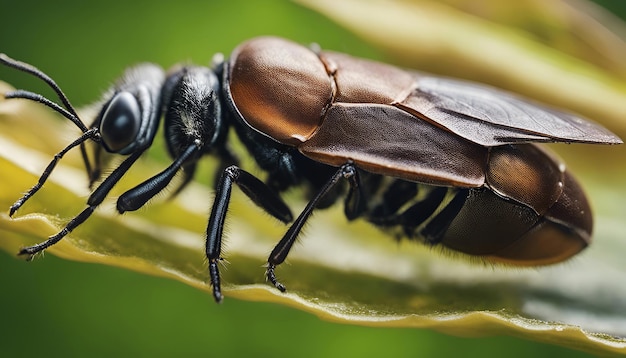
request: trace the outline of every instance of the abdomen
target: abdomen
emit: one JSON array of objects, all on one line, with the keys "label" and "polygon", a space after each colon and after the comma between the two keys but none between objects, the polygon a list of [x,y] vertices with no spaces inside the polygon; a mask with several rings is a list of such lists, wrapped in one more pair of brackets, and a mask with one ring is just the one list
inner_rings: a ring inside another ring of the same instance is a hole
[{"label": "abdomen", "polygon": [[592,227],[591,210],[579,184],[556,158],[534,144],[493,147],[486,174],[487,183],[479,188],[466,188],[431,186],[394,178],[383,179],[370,193],[371,197],[367,220],[380,227],[390,231],[399,237],[419,240],[431,245],[441,245],[456,252],[482,257],[486,260],[521,266],[547,265],[565,260],[584,249],[590,242]]}]

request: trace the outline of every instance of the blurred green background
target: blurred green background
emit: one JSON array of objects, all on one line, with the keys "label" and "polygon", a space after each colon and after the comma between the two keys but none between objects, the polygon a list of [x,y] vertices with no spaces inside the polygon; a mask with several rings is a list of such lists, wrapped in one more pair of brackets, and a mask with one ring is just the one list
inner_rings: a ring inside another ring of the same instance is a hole
[{"label": "blurred green background", "polygon": [[[466,357],[504,355],[511,357],[587,356],[583,353],[509,337],[458,338],[426,330],[358,327],[324,322],[309,314],[272,304],[246,302],[228,299],[221,305],[215,305],[209,295],[174,281],[151,277],[111,267],[63,261],[50,255],[27,265],[6,252],[0,252],[0,355],[7,357],[44,355],[49,356],[171,356],[175,354],[189,356],[285,356],[304,357],[335,356],[407,356],[462,355]],[[0,52],[36,65],[54,77],[76,106],[92,102],[126,66],[142,61],[152,61],[167,67],[181,61],[208,64],[215,52],[227,53],[239,43],[254,36],[271,34],[286,37],[302,43],[319,42],[324,47],[360,56],[380,58],[381,54],[362,41],[321,16],[288,1],[180,1],[176,2],[134,1],[85,2],[63,1],[0,1]],[[0,69],[0,79],[30,89],[49,93],[40,83],[14,71]],[[601,1],[623,17],[626,6],[622,1]]]}]

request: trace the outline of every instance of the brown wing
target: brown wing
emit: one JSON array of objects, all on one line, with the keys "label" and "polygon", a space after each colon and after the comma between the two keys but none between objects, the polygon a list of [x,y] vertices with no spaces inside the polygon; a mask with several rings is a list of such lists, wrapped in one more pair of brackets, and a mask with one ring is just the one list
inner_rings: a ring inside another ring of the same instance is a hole
[{"label": "brown wing", "polygon": [[575,116],[532,104],[507,93],[487,86],[412,73],[392,66],[332,52],[322,52],[319,57],[330,71],[335,82],[335,98],[318,130],[297,147],[303,154],[318,161],[337,166],[351,160],[364,170],[430,184],[477,187],[484,185],[489,147],[512,143],[561,141],[566,142],[622,143],[616,136],[599,126]]},{"label": "brown wing", "polygon": [[303,154],[317,161],[338,166],[351,160],[361,168],[374,173],[393,176],[423,183],[469,187],[478,187],[484,184],[489,148],[466,140],[450,132],[445,131],[402,110],[391,105],[336,103],[328,110],[325,120],[316,133],[297,147]]},{"label": "brown wing", "polygon": [[526,101],[506,92],[490,87],[473,83],[449,79],[417,75],[416,88],[403,100],[396,105],[408,112],[433,123],[473,142],[488,146],[492,146],[510,143],[533,142],[574,142],[612,144],[623,143],[619,138],[604,128],[580,117]]},{"label": "brown wing", "polygon": [[501,90],[480,84],[432,76],[408,71],[389,65],[331,52],[321,52],[320,58],[332,72],[336,85],[336,102],[389,104],[405,110],[415,116],[432,123],[470,141],[486,146],[493,146],[511,143],[538,142],[578,142],[612,144],[623,143],[618,137],[602,127],[577,116],[559,111],[527,101]]}]

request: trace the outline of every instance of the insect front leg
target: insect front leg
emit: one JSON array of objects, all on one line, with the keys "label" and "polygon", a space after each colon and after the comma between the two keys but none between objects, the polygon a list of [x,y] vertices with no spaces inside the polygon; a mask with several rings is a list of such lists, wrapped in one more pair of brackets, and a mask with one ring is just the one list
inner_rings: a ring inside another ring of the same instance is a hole
[{"label": "insect front leg", "polygon": [[256,204],[273,216],[285,223],[290,222],[293,218],[290,210],[277,193],[256,177],[234,165],[232,165],[224,170],[218,182],[214,201],[209,220],[207,229],[206,250],[206,255],[209,261],[209,271],[211,284],[213,288],[213,295],[216,301],[220,302],[223,298],[221,291],[218,263],[221,259],[221,251],[223,231],[225,218],[230,199],[231,191],[233,183],[238,185],[245,194]]},{"label": "insect front leg", "polygon": [[72,219],[68,223],[60,232],[50,237],[45,241],[35,245],[27,247],[21,249],[18,255],[26,255],[28,260],[32,259],[34,255],[57,243],[74,229],[88,219],[95,210],[104,200],[110,191],[134,163],[143,153],[143,151],[137,151],[124,160],[94,191],[90,196],[87,202],[88,207]]},{"label": "insect front leg", "polygon": [[98,134],[94,128],[85,133],[54,156],[53,158],[41,175],[36,184],[32,187],[19,199],[10,207],[9,216],[13,216],[18,209],[31,197],[43,186],[61,158],[71,149],[78,145],[83,145],[86,140],[97,138]]},{"label": "insect front leg", "polygon": [[268,265],[266,273],[267,279],[278,289],[282,292],[286,291],[286,287],[276,279],[275,268],[280,264],[284,262],[288,255],[305,223],[318,203],[328,193],[339,183],[341,179],[347,179],[350,184],[350,189],[345,206],[345,212],[348,219],[353,219],[361,215],[365,208],[363,195],[357,170],[353,163],[349,162],[340,167],[335,173],[315,196],[306,206],[273,250],[268,258]]}]

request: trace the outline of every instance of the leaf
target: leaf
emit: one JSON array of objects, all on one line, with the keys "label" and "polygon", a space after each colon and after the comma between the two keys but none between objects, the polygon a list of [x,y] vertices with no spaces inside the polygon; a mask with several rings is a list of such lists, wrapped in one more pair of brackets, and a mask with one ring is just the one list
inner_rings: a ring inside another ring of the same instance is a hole
[{"label": "leaf", "polygon": [[[606,165],[624,157],[623,149],[614,147],[567,146],[564,156],[579,157],[568,154],[570,147],[583,147],[592,162],[570,161],[574,166],[583,169],[580,174],[596,209],[596,240],[590,249],[566,264],[539,269],[516,270],[473,263],[407,242],[398,243],[362,222],[346,224],[339,206],[316,214],[289,260],[277,273],[290,290],[284,295],[265,284],[262,267],[269,252],[286,229],[255,207],[236,190],[228,219],[227,264],[222,268],[226,298],[274,302],[298,308],[335,322],[392,327],[425,327],[451,334],[467,336],[510,335],[601,354],[626,353],[626,302],[626,289],[619,284],[625,271],[623,260],[624,205],[623,167]],[[120,217],[114,213],[115,196],[163,168],[164,164],[154,155],[136,165],[92,218],[60,243],[47,251],[52,254],[74,260],[103,263],[178,280],[208,292],[206,265],[203,255],[203,234],[212,197],[210,188],[195,184],[176,199],[158,198],[147,209]],[[54,153],[76,136],[76,129],[54,120],[48,111],[39,106],[13,100],[0,102],[0,206],[8,207],[33,184]],[[84,207],[87,194],[86,177],[78,153],[70,153],[62,162],[44,188],[19,211],[14,220],[0,214],[0,247],[15,254],[20,247],[38,242],[53,234]],[[585,91],[585,102],[595,102],[606,95],[623,100],[620,85],[606,86],[608,74],[593,66],[575,61],[573,67],[601,74],[588,80],[606,91]],[[454,28],[458,18],[442,18],[452,33],[475,34],[475,29]],[[517,52],[538,64],[547,59],[525,48]],[[298,192],[288,198],[295,213],[303,207]],[[572,82],[559,80],[564,73],[558,72],[554,86],[568,89]],[[607,121],[623,135],[617,116],[607,116]],[[336,12],[340,12],[343,3],[334,2]],[[514,48],[520,44],[514,41],[510,46]],[[458,42],[469,41],[463,36]]]}]

